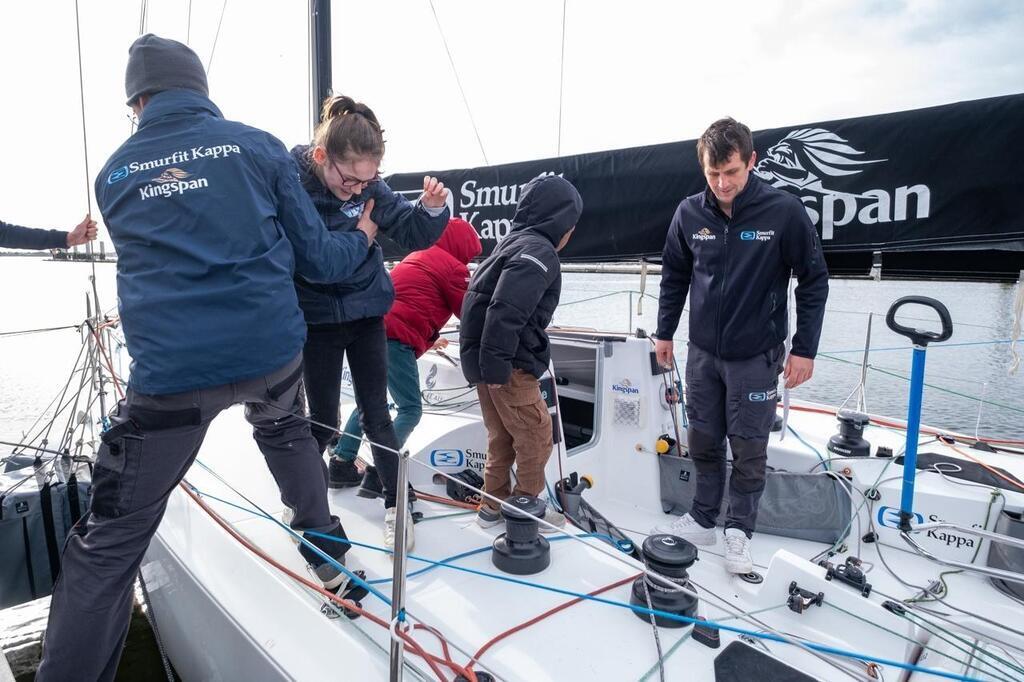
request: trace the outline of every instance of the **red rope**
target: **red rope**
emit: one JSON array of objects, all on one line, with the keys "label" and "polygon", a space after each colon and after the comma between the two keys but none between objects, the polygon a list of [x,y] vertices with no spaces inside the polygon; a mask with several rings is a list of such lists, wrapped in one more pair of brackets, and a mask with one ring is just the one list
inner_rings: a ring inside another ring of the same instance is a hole
[{"label": "red rope", "polygon": [[[376,624],[390,630],[390,623],[358,606],[355,602],[344,599],[292,571],[272,558],[240,534],[185,484],[181,481],[180,486],[211,518],[245,548],[267,563],[286,575],[344,608],[360,614]],[[415,640],[405,633],[397,632],[412,652],[424,659],[441,682],[447,682],[447,678],[437,664],[443,664],[450,668],[456,675],[462,675],[472,682],[476,682],[476,678],[472,671],[458,665],[450,660],[445,660],[427,652]],[[441,638],[440,634],[433,630],[435,635]],[[442,647],[447,653],[447,646]]]},{"label": "red rope", "polygon": [[418,499],[429,501],[449,506],[477,511],[480,505],[454,500],[446,497],[434,495],[413,489]]},{"label": "red rope", "polygon": [[1024,491],[1024,485],[1017,481],[1005,475],[993,467],[989,466],[979,459],[949,443],[947,443],[941,439],[937,439],[959,454],[978,464],[991,473],[1001,479]]},{"label": "red rope", "polygon": [[113,383],[120,398],[124,398],[125,396],[120,384],[123,383],[113,370],[112,361],[103,344],[98,332],[90,326],[90,330],[97,344],[99,350],[101,351],[102,359],[106,361],[108,370],[113,378]]},{"label": "red rope", "polygon": [[[474,665],[488,649],[500,641],[541,621],[552,615],[583,601],[584,597],[576,597],[516,626],[497,635],[482,646],[465,666],[467,670],[471,670]],[[612,583],[589,593],[588,596],[596,596],[620,586],[633,581],[642,574],[636,574]]]},{"label": "red rope", "polygon": [[[828,408],[819,408],[804,406],[791,405],[789,409],[822,414],[837,415],[837,410]],[[878,418],[871,416],[871,423],[900,430],[905,430],[907,425]],[[976,440],[983,442],[993,444],[1024,445],[1024,440],[1004,440],[980,437]],[[948,433],[924,427],[919,430],[930,435],[950,437]]]}]

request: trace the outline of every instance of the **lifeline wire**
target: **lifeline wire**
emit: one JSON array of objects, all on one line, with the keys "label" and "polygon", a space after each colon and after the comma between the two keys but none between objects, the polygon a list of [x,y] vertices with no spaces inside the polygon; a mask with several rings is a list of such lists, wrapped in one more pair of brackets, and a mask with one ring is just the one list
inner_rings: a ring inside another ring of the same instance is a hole
[{"label": "lifeline wire", "polygon": [[[760,639],[788,644],[794,644],[782,635],[771,632],[756,632],[728,625],[721,621],[701,620],[659,610],[639,606],[512,577],[478,570],[413,555],[408,555],[413,559],[426,563],[478,576],[521,585],[609,605],[688,624],[704,624],[711,628],[746,635]],[[949,672],[869,655],[807,641],[797,644],[813,651],[877,663],[912,671],[917,671],[951,679],[969,682],[981,682],[973,678]],[[332,541],[384,552],[389,550],[371,545],[311,531],[304,533]],[[217,497],[202,492],[190,485],[196,493],[248,512],[263,516],[280,526],[285,525],[258,507],[259,512],[239,506]],[[865,673],[864,678],[875,679]],[[740,617],[750,615],[743,612]]]}]

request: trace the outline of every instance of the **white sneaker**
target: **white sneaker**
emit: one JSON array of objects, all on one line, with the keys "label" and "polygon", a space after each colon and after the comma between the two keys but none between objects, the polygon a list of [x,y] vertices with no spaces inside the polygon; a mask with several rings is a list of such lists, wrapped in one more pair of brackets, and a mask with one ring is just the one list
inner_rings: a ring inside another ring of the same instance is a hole
[{"label": "white sneaker", "polygon": [[[281,521],[290,528],[292,521],[294,518],[295,513],[293,509],[287,506],[285,506],[281,513]],[[294,544],[299,544],[299,539],[295,533],[289,533],[289,537]]]},{"label": "white sneaker", "polygon": [[556,528],[538,524],[540,533],[547,534],[553,534],[565,526],[566,520],[565,516],[549,505],[546,509],[543,519],[548,523],[558,527]]},{"label": "white sneaker", "polygon": [[656,526],[652,530],[651,534],[670,534],[686,540],[696,545],[705,546],[711,546],[716,543],[715,528],[703,528],[688,512],[670,522]]},{"label": "white sneaker", "polygon": [[726,548],[725,559],[725,566],[728,572],[734,574],[745,574],[753,571],[753,566],[749,548],[750,540],[743,531],[737,528],[727,528],[725,532],[725,544]]},{"label": "white sneaker", "polygon": [[[397,515],[397,511],[395,507],[386,509],[384,524],[384,547],[388,550],[393,551],[395,546]],[[411,515],[407,515],[406,522],[406,552],[411,551],[414,546],[414,535],[413,522]]]}]

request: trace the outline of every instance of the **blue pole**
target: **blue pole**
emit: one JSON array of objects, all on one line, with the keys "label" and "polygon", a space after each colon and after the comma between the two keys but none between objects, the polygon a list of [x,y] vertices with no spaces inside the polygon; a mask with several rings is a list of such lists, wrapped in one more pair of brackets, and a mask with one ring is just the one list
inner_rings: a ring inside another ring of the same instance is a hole
[{"label": "blue pole", "polygon": [[913,505],[917,452],[924,381],[926,347],[914,345],[913,353],[906,436],[900,519],[900,529],[908,532],[911,528],[910,521],[914,518]]}]

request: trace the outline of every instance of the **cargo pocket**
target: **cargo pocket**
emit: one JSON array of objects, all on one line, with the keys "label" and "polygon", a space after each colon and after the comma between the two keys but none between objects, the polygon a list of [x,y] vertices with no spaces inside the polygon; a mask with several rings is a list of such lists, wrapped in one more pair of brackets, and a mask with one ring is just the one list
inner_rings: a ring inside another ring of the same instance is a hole
[{"label": "cargo pocket", "polygon": [[729,435],[744,438],[767,438],[776,413],[777,393],[777,383],[774,378],[763,382],[751,381],[741,382],[736,390],[729,397]]},{"label": "cargo pocket", "polygon": [[116,518],[126,512],[130,507],[138,478],[144,439],[139,436],[125,435],[102,444],[99,450],[92,478],[92,496],[91,511],[96,515],[109,518]]},{"label": "cargo pocket", "polygon": [[528,382],[519,383],[515,374],[510,382],[501,386],[498,391],[501,400],[509,410],[520,425],[532,428],[543,426],[547,412],[540,394],[539,386],[535,380]]}]

